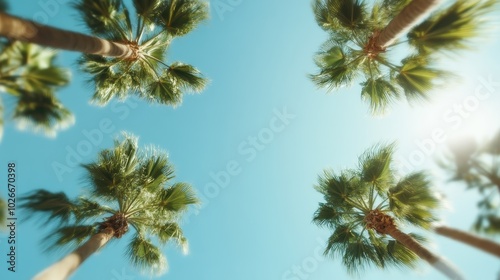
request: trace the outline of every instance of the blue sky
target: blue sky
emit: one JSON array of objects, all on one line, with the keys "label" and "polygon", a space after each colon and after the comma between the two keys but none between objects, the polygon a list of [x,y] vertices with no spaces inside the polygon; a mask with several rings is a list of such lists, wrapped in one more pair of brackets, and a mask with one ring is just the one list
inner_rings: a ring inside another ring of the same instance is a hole
[{"label": "blue sky", "polygon": [[[169,61],[181,61],[197,66],[212,82],[202,94],[185,96],[182,105],[176,108],[153,106],[133,98],[124,103],[113,102],[104,108],[90,105],[91,87],[85,84],[85,76],[78,70],[75,62],[80,54],[62,51],[57,60],[73,71],[72,84],[59,92],[60,99],[75,115],[76,123],[53,139],[17,130],[12,123],[7,122],[0,148],[0,165],[13,161],[18,165],[18,196],[38,188],[65,192],[74,198],[81,193],[83,170],[73,164],[93,161],[98,150],[110,147],[118,133],[125,130],[140,137],[140,145],[155,145],[167,151],[176,169],[176,180],[191,183],[203,198],[204,204],[199,210],[191,213],[183,225],[190,242],[190,254],[184,257],[174,246],[165,248],[170,268],[160,279],[231,279],[246,280],[349,279],[340,262],[319,256],[329,231],[314,226],[310,221],[321,197],[312,188],[324,168],[339,169],[355,165],[358,156],[368,147],[380,141],[398,141],[397,159],[411,164],[403,170],[430,168],[444,146],[443,141],[429,140],[436,133],[447,139],[466,133],[489,136],[498,129],[500,97],[498,53],[500,42],[497,31],[484,38],[471,51],[444,57],[441,63],[460,76],[433,94],[432,102],[412,105],[399,102],[388,116],[372,118],[359,96],[360,86],[342,89],[332,95],[316,89],[306,75],[317,71],[311,59],[327,35],[315,24],[308,1],[241,1],[218,0],[211,2],[211,19],[194,32],[173,42],[168,55]],[[27,279],[63,256],[61,252],[44,254],[40,242],[50,227],[36,222],[22,222],[17,230],[18,252],[17,272],[13,274],[5,269],[6,238],[0,236],[1,279]],[[500,266],[494,257],[429,233],[432,249],[459,266],[468,279],[496,279]],[[112,243],[84,263],[72,279],[151,279],[140,274],[122,257],[127,241],[125,237]],[[432,168],[437,188],[446,195],[450,206],[441,213],[446,222],[457,228],[468,229],[475,217],[477,196],[471,191],[465,191],[463,186],[446,183],[443,174]],[[11,13],[28,18],[47,19],[47,24],[84,32],[74,10],[53,0],[26,1],[11,1]],[[444,279],[422,261],[417,270],[366,270],[361,279]],[[87,141],[87,133],[102,133],[103,139],[91,145],[91,150],[68,162],[71,153]],[[56,3],[54,12],[43,9],[42,3]],[[68,173],[55,172],[56,164],[68,166]],[[0,168],[0,178],[6,178],[6,168]],[[6,188],[1,188],[0,195],[6,197]],[[229,8],[222,12],[217,7]]]}]

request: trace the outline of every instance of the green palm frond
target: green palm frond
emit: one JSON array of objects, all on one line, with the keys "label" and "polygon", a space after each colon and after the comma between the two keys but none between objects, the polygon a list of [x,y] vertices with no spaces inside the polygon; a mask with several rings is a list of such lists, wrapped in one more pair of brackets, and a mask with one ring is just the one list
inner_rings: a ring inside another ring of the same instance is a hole
[{"label": "green palm frond", "polygon": [[376,79],[370,78],[361,84],[362,88],[361,94],[362,98],[368,102],[373,115],[382,114],[386,112],[389,107],[395,100],[399,98],[399,93],[398,88],[394,86],[391,82],[386,79],[381,77]]},{"label": "green palm frond", "polygon": [[315,213],[313,218],[313,222],[319,226],[333,227],[337,224],[340,223],[350,216],[345,214],[341,210],[339,211],[336,207],[331,205],[327,203],[320,203],[318,208]]},{"label": "green palm frond", "polygon": [[427,229],[431,227],[431,223],[436,221],[435,215],[434,211],[440,206],[440,200],[432,190],[430,181],[425,173],[421,172],[417,172],[408,175],[401,179],[393,188],[389,189],[388,195],[389,201],[389,206],[391,211],[395,217],[414,226],[421,227]]},{"label": "green palm frond", "polygon": [[[362,197],[366,194],[367,190],[356,176],[354,172],[350,170],[346,170],[339,175],[329,171],[325,171],[324,175],[318,178],[319,184],[314,188],[324,195],[327,202],[343,212],[349,212],[355,208],[360,209],[364,207],[359,203],[358,197]],[[355,200],[352,200],[351,197],[355,197]]]},{"label": "green palm frond", "polygon": [[123,41],[130,39],[132,39],[127,37],[132,34],[131,26],[127,24],[127,12],[121,0],[105,0],[101,1],[83,0],[75,0],[73,6],[80,14],[82,19],[87,27],[94,35],[107,37],[109,39]]},{"label": "green palm frond", "polygon": [[401,68],[399,70],[395,79],[398,84],[403,90],[407,99],[411,101],[412,100],[427,99],[428,97],[427,92],[434,88],[438,79],[442,78],[445,74],[445,72],[429,67],[427,60],[420,57],[410,57],[403,60]]},{"label": "green palm frond", "polygon": [[48,222],[55,220],[56,221],[65,223],[69,222],[72,215],[77,208],[75,203],[68,198],[63,192],[54,193],[44,190],[36,190],[25,196],[21,197],[20,201],[24,201],[19,206],[27,212],[29,213],[28,218],[33,218],[35,214],[40,214],[46,216]]},{"label": "green palm frond", "polygon": [[167,32],[173,36],[182,36],[190,32],[200,23],[208,18],[208,7],[207,3],[200,0],[165,0],[160,7],[157,23],[167,30]]},{"label": "green palm frond", "polygon": [[165,273],[168,267],[166,258],[162,253],[159,248],[152,244],[150,240],[146,239],[139,235],[135,235],[127,247],[127,254],[132,264],[141,270],[149,274],[159,275]]},{"label": "green palm frond", "polygon": [[156,80],[152,81],[147,87],[146,92],[142,92],[141,95],[145,99],[151,102],[170,105],[173,106],[177,106],[181,102],[182,98],[181,92],[178,88],[174,86],[171,80],[168,75],[164,74]]},{"label": "green palm frond", "polygon": [[154,20],[154,16],[157,12],[157,10],[162,2],[161,0],[133,0],[133,4],[138,15],[148,22],[153,22]]},{"label": "green palm frond", "polygon": [[54,136],[58,130],[65,129],[74,123],[74,118],[70,111],[62,105],[56,97],[54,92],[59,88],[68,84],[70,80],[70,75],[68,70],[59,67],[54,64],[56,54],[53,50],[26,43],[16,41],[7,43],[0,54],[0,84],[5,92],[15,97],[17,101],[12,117],[19,129],[31,128],[36,132],[40,132],[48,136]]},{"label": "green palm frond", "polygon": [[70,225],[68,226],[58,227],[51,233],[44,240],[46,251],[53,251],[66,248],[70,249],[80,245],[97,232],[97,227],[93,225]]},{"label": "green palm frond", "polygon": [[344,31],[352,31],[361,29],[365,27],[366,8],[363,0],[317,0],[313,2],[313,6],[318,24],[323,28],[333,32]]},{"label": "green palm frond", "polygon": [[158,190],[162,186],[168,181],[173,178],[173,174],[174,172],[173,167],[169,164],[168,159],[166,155],[160,154],[161,155],[153,156],[148,158],[143,162],[139,168],[140,172],[140,184],[149,189],[154,190]]},{"label": "green palm frond", "polygon": [[380,195],[386,192],[386,191],[393,182],[394,178],[394,172],[391,168],[395,146],[395,143],[385,145],[376,145],[364,152],[362,156],[359,159],[359,168],[362,181],[367,182],[373,185]]},{"label": "green palm frond", "polygon": [[40,131],[48,135],[54,135],[57,130],[66,128],[74,123],[74,118],[72,113],[61,104],[54,95],[53,93],[39,92],[33,92],[21,91],[14,111],[13,118],[17,123],[20,129],[24,129],[27,127],[31,127],[36,132]]},{"label": "green palm frond", "polygon": [[105,214],[114,214],[115,211],[112,208],[102,204],[97,201],[83,197],[79,197],[76,203],[78,210],[74,212],[74,217],[78,223],[87,221],[88,220],[94,219],[101,216]]},{"label": "green palm frond", "polygon": [[206,79],[202,77],[200,71],[193,66],[177,62],[175,62],[167,69],[167,74],[173,82],[174,86],[180,87],[181,89],[196,92],[200,92],[206,87],[207,81]]},{"label": "green palm frond", "polygon": [[122,141],[115,141],[115,147],[111,149],[105,149],[99,153],[97,161],[92,163],[81,165],[87,170],[87,181],[89,182],[91,193],[102,199],[111,200],[116,200],[129,185],[134,183],[135,176],[134,172],[139,163],[137,156],[137,138],[125,136]]},{"label": "green palm frond", "polygon": [[200,202],[197,198],[194,190],[189,184],[185,183],[176,183],[168,188],[161,190],[159,196],[159,204],[161,208],[167,211],[181,212],[186,210],[189,205],[197,204]]},{"label": "green palm frond", "polygon": [[495,0],[458,0],[445,11],[436,14],[412,29],[408,36],[411,45],[419,49],[421,52],[428,53],[440,50],[455,51],[471,47],[471,40],[477,37],[484,29],[484,15],[492,11],[499,2]]},{"label": "green palm frond", "polygon": [[180,226],[176,223],[168,223],[161,225],[157,228],[155,232],[153,232],[158,238],[162,245],[167,243],[172,240],[180,247],[185,254],[188,252],[188,242]]}]

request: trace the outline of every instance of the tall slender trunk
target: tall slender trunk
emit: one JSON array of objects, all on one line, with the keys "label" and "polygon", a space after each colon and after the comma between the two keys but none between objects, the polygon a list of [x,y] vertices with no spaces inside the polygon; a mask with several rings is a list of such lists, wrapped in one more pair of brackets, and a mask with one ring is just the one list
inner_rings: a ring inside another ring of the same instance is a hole
[{"label": "tall slender trunk", "polygon": [[424,247],[414,239],[410,236],[402,232],[395,226],[392,226],[386,229],[386,233],[391,236],[406,247],[412,251],[421,258],[426,261],[435,268],[444,274],[450,279],[465,279],[460,273],[457,268],[452,265],[442,258],[436,255]]},{"label": "tall slender trunk", "polygon": [[441,0],[413,0],[396,16],[392,19],[390,23],[382,30],[378,36],[377,43],[378,47],[384,49],[392,44],[396,40],[404,33],[414,26],[422,17],[427,15]]},{"label": "tall slender trunk", "polygon": [[434,231],[439,234],[467,244],[494,255],[500,258],[500,244],[476,235],[463,231],[445,226],[435,226]]},{"label": "tall slender trunk", "polygon": [[68,255],[59,261],[55,263],[34,277],[34,280],[63,280],[68,278],[88,257],[102,247],[112,238],[114,234],[114,230],[111,228],[107,228],[101,232],[94,235],[84,244]]},{"label": "tall slender trunk", "polygon": [[74,32],[39,24],[32,21],[26,20],[0,12],[0,36],[4,36],[13,39],[59,49],[63,49],[73,51],[89,54],[93,54],[111,57],[127,58],[134,56],[134,51],[129,45],[110,41]]}]

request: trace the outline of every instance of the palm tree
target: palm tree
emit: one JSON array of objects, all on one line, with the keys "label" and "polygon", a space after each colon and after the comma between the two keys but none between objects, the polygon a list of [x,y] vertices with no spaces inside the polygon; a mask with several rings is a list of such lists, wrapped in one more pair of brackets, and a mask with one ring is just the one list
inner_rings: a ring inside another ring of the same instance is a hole
[{"label": "palm tree", "polygon": [[[32,127],[36,131],[40,131],[48,135],[54,135],[58,130],[66,127],[73,122],[73,116],[57,99],[54,93],[58,88],[66,85],[70,79],[68,71],[55,65],[54,61],[56,53],[48,49],[38,47],[34,45],[20,42],[9,42],[4,40],[0,42],[0,90],[9,94],[18,100],[12,116],[17,123],[19,128]],[[0,98],[0,139],[2,138],[4,121],[4,108]],[[5,1],[0,1],[0,12],[7,10],[8,6]]]},{"label": "palm tree", "polygon": [[[68,70],[60,67],[55,64],[56,52],[32,44],[16,41],[14,42],[2,42],[0,45],[0,91],[6,93],[14,99],[16,103],[12,112],[10,113],[12,118],[20,129],[31,128],[36,132],[41,132],[47,135],[54,135],[60,130],[66,128],[74,122],[74,118],[70,111],[64,107],[55,95],[55,91],[69,83],[70,77]],[[3,129],[4,109],[0,102],[0,136]]]},{"label": "palm tree", "polygon": [[179,223],[188,206],[199,203],[191,186],[185,183],[171,183],[175,173],[165,154],[152,147],[138,152],[137,139],[126,135],[121,141],[115,141],[114,147],[100,152],[97,161],[84,165],[90,196],[81,196],[76,199],[70,199],[63,192],[55,193],[44,190],[36,190],[22,198],[21,207],[30,213],[46,215],[49,222],[63,223],[47,236],[50,241],[49,250],[68,245],[78,248],[36,276],[35,279],[66,279],[92,254],[103,247],[112,239],[119,239],[133,228],[132,238],[127,247],[126,253],[133,265],[150,273],[161,274],[166,270],[166,259],[158,246],[154,244],[153,239],[163,245],[174,240],[186,253],[187,247],[187,240],[184,236]]},{"label": "palm tree", "polygon": [[[318,25],[329,34],[329,38],[316,55],[315,62],[320,71],[310,76],[315,84],[330,91],[349,85],[356,79],[361,77],[361,97],[368,102],[373,114],[384,113],[392,102],[402,98],[402,92],[408,101],[427,99],[429,90],[439,85],[441,78],[448,76],[447,72],[436,68],[433,64],[439,51],[455,51],[469,46],[470,39],[477,37],[483,24],[482,15],[490,11],[497,1],[493,0],[458,0],[446,9],[436,12],[421,23],[415,26],[421,18],[427,16],[439,1],[433,0],[379,0],[369,6],[362,0],[315,0],[312,5]],[[407,33],[407,41],[396,42],[403,33]],[[407,48],[397,48],[401,43],[406,43]],[[401,62],[395,62],[402,57]]]},{"label": "palm tree", "polygon": [[480,213],[473,227],[477,231],[488,234],[500,234],[500,208],[497,206],[500,199],[500,130],[495,137],[481,144],[472,138],[461,139],[456,143],[452,143],[449,147],[449,153],[439,164],[443,169],[448,171],[452,174],[451,181],[463,182],[469,189],[476,189],[481,194],[482,198],[478,205]]},{"label": "palm tree", "polygon": [[424,173],[418,172],[396,179],[395,172],[392,167],[392,158],[394,145],[377,145],[368,150],[360,157],[358,167],[354,169],[346,169],[339,173],[327,171],[319,179],[319,183],[315,188],[324,196],[324,202],[320,203],[318,208],[314,215],[313,222],[320,226],[326,226],[334,231],[328,239],[324,255],[340,256],[349,273],[359,272],[367,266],[372,265],[382,268],[392,266],[405,267],[413,267],[418,256],[452,279],[464,279],[457,270],[441,257],[430,251],[421,244],[422,238],[414,234],[407,234],[401,231],[402,225],[410,225],[421,228],[428,229],[436,219],[434,211],[439,205],[439,199],[429,187],[429,181]]},{"label": "palm tree", "polygon": [[114,97],[124,100],[130,94],[135,94],[147,101],[175,106],[181,102],[183,91],[199,92],[203,90],[207,82],[195,67],[179,62],[165,64],[165,53],[173,39],[187,34],[208,17],[208,5],[200,0],[133,0],[136,17],[135,26],[128,10],[122,0],[105,0],[101,1],[85,0],[77,0],[74,5],[87,27],[94,37],[42,25],[5,14],[0,14],[0,35],[52,47],[85,53],[80,61],[84,71],[92,75],[91,81],[95,84],[95,91],[92,100],[96,104],[105,105]]}]

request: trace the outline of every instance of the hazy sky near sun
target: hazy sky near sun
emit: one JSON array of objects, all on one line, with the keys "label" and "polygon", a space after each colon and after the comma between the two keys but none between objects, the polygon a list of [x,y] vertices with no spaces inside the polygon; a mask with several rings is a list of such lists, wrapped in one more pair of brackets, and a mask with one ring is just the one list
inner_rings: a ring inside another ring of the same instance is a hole
[{"label": "hazy sky near sun", "polygon": [[[75,115],[76,123],[53,139],[17,130],[11,122],[7,122],[0,148],[0,180],[5,180],[7,163],[14,160],[18,167],[18,196],[39,188],[65,192],[72,198],[82,193],[84,171],[77,165],[94,160],[98,151],[112,146],[112,141],[122,130],[138,135],[140,145],[155,145],[167,151],[176,169],[176,180],[193,184],[204,201],[199,211],[191,211],[183,226],[190,243],[190,253],[185,256],[174,245],[165,248],[170,268],[160,279],[255,280],[349,279],[339,260],[324,259],[321,255],[329,232],[312,224],[312,216],[322,198],[313,188],[324,168],[340,169],[355,166],[358,156],[368,147],[380,141],[398,141],[397,157],[403,172],[431,167],[444,146],[444,142],[465,133],[489,136],[499,129],[500,83],[499,29],[468,51],[443,57],[440,63],[458,75],[442,88],[433,92],[431,101],[410,105],[400,101],[385,117],[370,117],[366,104],[360,100],[358,84],[329,95],[314,86],[306,76],[316,71],[312,58],[327,36],[315,23],[309,1],[211,0],[211,18],[194,32],[174,41],[168,55],[168,62],[181,61],[195,66],[212,81],[202,94],[185,96],[182,105],[176,108],[154,106],[132,98],[125,103],[112,102],[105,108],[88,104],[93,91],[75,63],[80,54],[61,51],[57,62],[71,69],[73,77],[70,85],[59,92],[60,99]],[[62,252],[45,254],[40,243],[52,226],[19,217],[17,273],[13,274],[5,268],[6,237],[0,234],[0,279],[28,279],[63,256]],[[128,239],[126,235],[89,258],[71,279],[148,280],[132,267],[123,255]],[[469,279],[496,279],[500,266],[494,257],[429,233],[431,248],[457,265]],[[12,14],[41,21],[57,27],[84,32],[84,27],[66,1],[44,0],[36,1],[10,0]],[[473,191],[465,191],[463,186],[446,183],[442,173],[432,169],[437,188],[446,195],[449,207],[440,212],[446,222],[457,228],[468,229],[475,218],[477,197]],[[444,279],[440,274],[422,262],[417,270],[366,270],[360,279]],[[1,187],[0,196],[6,197],[6,187]],[[6,108],[15,102],[6,100]],[[95,135],[94,142],[87,135]]]}]

